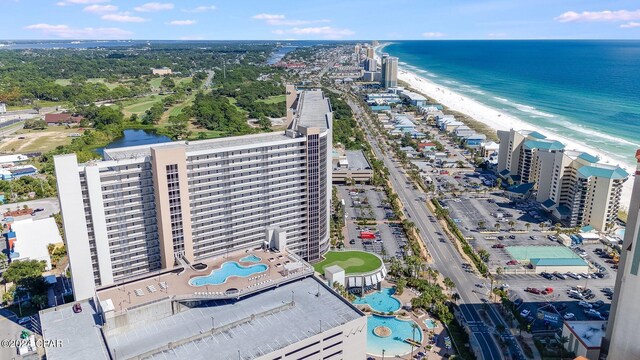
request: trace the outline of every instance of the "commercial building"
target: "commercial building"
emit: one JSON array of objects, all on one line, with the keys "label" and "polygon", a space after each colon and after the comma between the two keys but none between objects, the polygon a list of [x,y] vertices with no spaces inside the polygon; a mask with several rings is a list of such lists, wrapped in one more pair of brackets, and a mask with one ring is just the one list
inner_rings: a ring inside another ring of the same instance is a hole
[{"label": "commercial building", "polygon": [[61,244],[62,240],[56,223],[54,218],[51,217],[37,220],[27,219],[13,222],[9,231],[5,234],[8,244],[7,248],[9,257],[11,261],[32,260],[44,261],[46,263],[45,270],[51,270],[51,258],[48,251],[48,244]]},{"label": "commercial building", "polygon": [[619,359],[640,359],[640,343],[634,334],[637,334],[640,317],[638,310],[638,299],[640,299],[640,245],[638,241],[640,234],[640,150],[637,150],[636,157],[638,164],[636,169],[632,195],[628,215],[627,222],[616,281],[610,316],[607,327],[606,335],[603,344],[604,351],[608,353],[608,359],[612,360]]},{"label": "commercial building", "polygon": [[404,99],[408,101],[411,105],[419,107],[424,106],[426,106],[427,102],[427,98],[422,95],[405,89],[401,89],[403,90],[398,91],[398,94],[401,99]]},{"label": "commercial building", "polygon": [[370,164],[361,150],[343,150],[339,148],[333,150],[332,159],[332,183],[346,183],[348,178],[356,183],[369,183],[373,176],[373,171]]},{"label": "commercial building", "polygon": [[[63,346],[45,348],[47,359],[193,359],[258,359],[263,360],[282,359],[324,359],[328,360],[349,359],[365,360],[366,356],[367,318],[363,313],[309,273],[299,279],[284,279],[246,296],[217,291],[198,292],[200,298],[186,300],[172,293],[174,283],[167,278],[184,281],[184,287],[194,287],[186,284],[189,278],[169,272],[168,274],[151,275],[146,279],[115,286],[97,293],[97,298],[80,301],[83,312],[73,313],[72,304],[45,310],[40,313],[40,321],[45,339],[62,339]],[[106,299],[128,298],[127,292],[133,287],[142,287],[143,296],[131,295],[134,305],[119,311],[119,304]],[[150,281],[157,287],[152,294],[143,286]],[[260,278],[261,283],[271,279],[276,271],[268,270],[271,275]],[[157,300],[143,299],[151,295],[159,295]],[[209,290],[219,290],[214,286],[208,286]],[[237,282],[224,287],[238,286]],[[197,290],[207,290],[203,286]]]},{"label": "commercial building", "polygon": [[533,183],[537,201],[556,219],[568,227],[584,226],[589,225],[598,230],[604,230],[616,220],[620,206],[620,198],[622,187],[628,176],[625,170],[617,166],[599,163],[599,159],[587,153],[566,149],[562,143],[548,139],[540,133],[529,131],[498,131],[500,143],[497,172],[504,179],[510,178],[516,183]]},{"label": "commercial building", "polygon": [[599,359],[602,338],[605,336],[606,321],[601,321],[565,321],[562,330],[562,336],[567,337],[569,341],[564,345],[566,350],[573,353],[577,356],[595,360]]},{"label": "commercial building", "polygon": [[321,91],[302,91],[296,96],[287,96],[287,104],[296,109],[290,113],[291,121],[286,132],[260,134],[199,141],[184,141],[104,150],[104,160],[78,164],[75,154],[61,155],[54,158],[55,169],[68,253],[72,272],[84,276],[73,276],[74,294],[78,300],[93,296],[96,288],[122,282],[127,279],[221,255],[239,249],[247,249],[271,243],[274,237],[284,237],[288,250],[311,262],[317,260],[329,248],[328,231],[331,173],[332,115],[329,101]]},{"label": "commercial building", "polygon": [[397,79],[398,65],[398,57],[392,57],[387,54],[383,54],[382,59],[381,65],[382,79],[382,85],[386,88],[392,88],[397,87],[398,83]]},{"label": "commercial building", "polygon": [[172,70],[170,68],[166,67],[161,67],[163,68],[152,68],[152,74],[155,75],[165,76],[166,75],[170,75],[172,74]]},{"label": "commercial building", "polygon": [[377,61],[372,57],[367,57],[364,62],[364,67],[365,71],[372,72],[376,72],[377,70]]}]

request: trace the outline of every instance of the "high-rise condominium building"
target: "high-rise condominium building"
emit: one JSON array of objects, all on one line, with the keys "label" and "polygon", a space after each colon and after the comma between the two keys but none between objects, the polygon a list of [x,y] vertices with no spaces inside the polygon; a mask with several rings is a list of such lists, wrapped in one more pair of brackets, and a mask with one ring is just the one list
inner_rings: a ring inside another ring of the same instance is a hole
[{"label": "high-rise condominium building", "polygon": [[376,72],[377,70],[377,62],[373,57],[369,57],[365,59],[364,64],[365,65],[364,67],[365,71],[372,72]]},{"label": "high-rise condominium building", "polygon": [[130,277],[226,253],[234,250],[260,246],[271,237],[286,234],[287,249],[309,261],[316,261],[328,248],[328,228],[331,175],[332,115],[330,104],[321,91],[302,91],[297,97],[289,96],[286,104],[295,106],[292,121],[286,132],[260,134],[199,141],[184,141],[104,150],[104,160],[78,164],[75,154],[56,156],[54,160],[67,247],[73,276],[75,299],[82,299],[92,296],[96,287],[112,284]]},{"label": "high-rise condominium building", "polygon": [[381,66],[382,66],[382,77],[383,87],[388,88],[397,87],[398,57],[392,57],[387,54],[383,54]]},{"label": "high-rise condominium building", "polygon": [[640,299],[640,246],[639,242],[640,236],[640,149],[636,152],[637,166],[632,194],[619,265],[617,274],[613,300],[605,337],[603,341],[603,350],[608,353],[607,359],[613,360],[620,359],[640,359],[640,344],[637,337],[638,325],[640,321],[640,312],[638,312],[638,299]]},{"label": "high-rise condominium building", "polygon": [[367,58],[371,58],[371,59],[375,58],[374,53],[375,55],[374,48],[370,46],[366,48],[366,54]]},{"label": "high-rise condominium building", "polygon": [[517,183],[535,183],[536,200],[559,221],[570,227],[590,225],[599,230],[603,230],[615,221],[620,207],[620,198],[622,187],[628,176],[625,170],[617,166],[599,163],[598,158],[584,152],[565,149],[564,145],[558,141],[548,139],[540,133],[529,131],[498,131],[500,142],[498,165],[499,175],[504,178],[510,178]]}]

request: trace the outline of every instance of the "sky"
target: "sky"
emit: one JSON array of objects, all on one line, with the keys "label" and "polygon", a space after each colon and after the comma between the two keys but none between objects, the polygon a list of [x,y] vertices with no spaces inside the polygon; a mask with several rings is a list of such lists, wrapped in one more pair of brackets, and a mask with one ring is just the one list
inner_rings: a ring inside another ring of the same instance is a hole
[{"label": "sky", "polygon": [[163,40],[374,40],[467,39],[640,39],[640,1],[636,0],[414,0],[296,0],[186,0],[176,1],[102,0],[0,0],[2,23],[0,27],[0,39],[130,39]]}]

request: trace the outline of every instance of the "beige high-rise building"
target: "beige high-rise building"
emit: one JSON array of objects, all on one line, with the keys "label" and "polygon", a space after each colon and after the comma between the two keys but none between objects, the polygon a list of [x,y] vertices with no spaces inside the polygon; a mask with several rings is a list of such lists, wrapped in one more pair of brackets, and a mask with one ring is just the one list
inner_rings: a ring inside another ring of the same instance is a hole
[{"label": "beige high-rise building", "polygon": [[382,85],[386,88],[390,88],[397,87],[398,57],[392,57],[387,55],[389,54],[384,54],[382,58],[382,64],[381,62],[382,72]]},{"label": "beige high-rise building", "polygon": [[557,220],[569,227],[590,225],[598,230],[603,230],[615,221],[620,207],[620,196],[623,184],[628,178],[628,174],[618,166],[599,163],[599,159],[585,152],[566,150],[563,144],[557,141],[548,139],[539,133],[530,131],[497,131],[500,142],[498,165],[498,174],[505,179],[511,179],[516,183],[535,183],[536,199]]},{"label": "beige high-rise building", "polygon": [[[67,247],[73,275],[74,291],[77,299],[91,298],[96,287],[108,285],[128,278],[241,249],[256,247],[268,242],[267,229],[277,228],[286,235],[287,250],[309,261],[315,261],[328,250],[330,186],[331,182],[332,114],[329,101],[321,91],[303,91],[298,94],[289,129],[281,133],[270,133],[197,141],[183,141],[104,150],[104,160],[78,164],[75,154],[56,156],[54,160]],[[287,104],[292,101],[289,93]]]},{"label": "beige high-rise building", "polygon": [[639,242],[640,236],[640,150],[637,150],[636,157],[638,164],[636,169],[632,195],[630,205],[615,286],[614,295],[605,337],[602,346],[603,351],[608,354],[607,360],[625,359],[640,359],[640,343],[637,337],[638,324],[640,324],[640,313],[638,309],[638,299],[640,299],[640,246]]},{"label": "beige high-rise building", "polygon": [[366,50],[366,57],[369,58],[374,59],[375,55],[374,48],[372,47],[367,47]]}]

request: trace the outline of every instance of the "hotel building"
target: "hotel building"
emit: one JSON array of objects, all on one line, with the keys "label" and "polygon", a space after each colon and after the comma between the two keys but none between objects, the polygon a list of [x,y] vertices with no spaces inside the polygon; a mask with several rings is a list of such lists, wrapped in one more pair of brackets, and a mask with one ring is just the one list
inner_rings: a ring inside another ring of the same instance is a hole
[{"label": "hotel building", "polygon": [[391,57],[387,54],[383,54],[382,57],[381,67],[382,75],[382,85],[386,88],[392,88],[397,87],[398,57]]},{"label": "hotel building", "polygon": [[249,249],[285,241],[287,250],[309,261],[316,261],[329,248],[328,231],[331,175],[332,115],[330,103],[320,90],[287,95],[287,109],[294,108],[288,115],[292,120],[284,133],[270,133],[197,141],[184,141],[104,150],[104,160],[78,164],[75,154],[61,155],[54,158],[60,204],[76,300],[93,297],[96,288],[124,281],[129,278],[188,264],[241,249]]},{"label": "hotel building", "polygon": [[548,139],[543,135],[533,131],[498,131],[500,143],[497,173],[504,179],[511,178],[515,184],[535,183],[536,200],[555,218],[566,226],[570,227],[590,225],[597,230],[603,230],[616,219],[620,205],[620,197],[623,184],[628,178],[628,174],[621,167],[600,163],[598,158],[584,152],[565,149],[564,145],[558,141]]},{"label": "hotel building", "polygon": [[624,238],[616,280],[613,299],[605,337],[602,346],[604,353],[608,352],[608,359],[614,360],[619,359],[640,359],[640,344],[637,337],[638,325],[640,321],[640,314],[638,310],[638,299],[640,299],[640,247],[638,243],[640,236],[640,149],[636,152],[637,166]]}]

